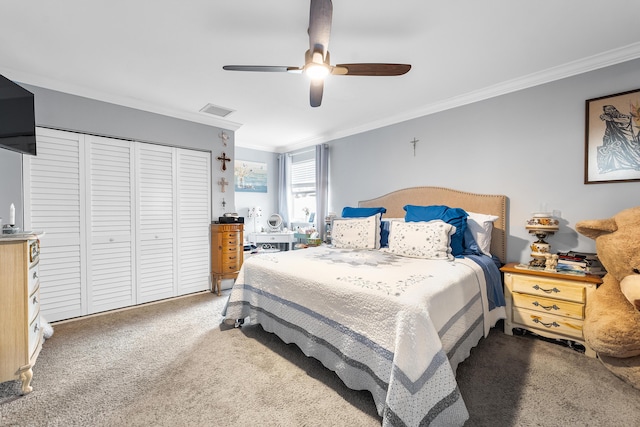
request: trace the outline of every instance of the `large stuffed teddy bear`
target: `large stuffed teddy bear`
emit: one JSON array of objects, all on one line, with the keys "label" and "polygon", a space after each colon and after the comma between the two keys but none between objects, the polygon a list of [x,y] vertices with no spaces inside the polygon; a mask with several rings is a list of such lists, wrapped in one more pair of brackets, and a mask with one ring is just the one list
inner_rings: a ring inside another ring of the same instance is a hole
[{"label": "large stuffed teddy bear", "polygon": [[576,225],[577,231],[586,236],[595,239],[597,254],[607,272],[602,283],[589,299],[586,306],[586,313],[583,331],[587,344],[596,351],[603,364],[615,374],[640,389],[640,206],[624,210],[609,219],[580,221]]}]

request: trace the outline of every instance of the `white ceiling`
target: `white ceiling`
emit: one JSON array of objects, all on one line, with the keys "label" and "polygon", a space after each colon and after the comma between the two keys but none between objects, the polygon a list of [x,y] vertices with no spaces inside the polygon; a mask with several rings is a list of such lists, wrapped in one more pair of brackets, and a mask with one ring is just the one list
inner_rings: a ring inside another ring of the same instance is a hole
[{"label": "white ceiling", "polygon": [[[223,71],[223,64],[302,66],[308,44],[307,31],[309,10],[309,0],[41,0],[19,1],[0,0],[0,73],[16,81],[236,130],[236,146],[281,152],[345,136],[624,61],[640,57],[640,0],[482,0],[335,0],[330,49],[332,63],[369,62],[410,63],[413,68],[407,75],[396,77],[331,76],[326,82],[322,107],[310,108],[307,77],[289,73],[256,73]],[[198,111],[209,102],[235,111],[222,120]]]}]

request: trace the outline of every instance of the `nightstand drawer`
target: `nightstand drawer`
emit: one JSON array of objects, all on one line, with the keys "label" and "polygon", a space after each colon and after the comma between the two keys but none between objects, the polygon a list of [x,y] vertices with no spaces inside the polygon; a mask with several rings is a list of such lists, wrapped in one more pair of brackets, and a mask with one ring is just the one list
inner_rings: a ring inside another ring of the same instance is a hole
[{"label": "nightstand drawer", "polygon": [[581,303],[585,303],[585,287],[580,285],[576,285],[569,281],[558,279],[549,279],[541,277],[520,275],[513,275],[512,287],[512,291],[522,293],[550,297],[550,298],[559,299]]},{"label": "nightstand drawer", "polygon": [[583,338],[582,332],[583,322],[584,321],[560,316],[552,315],[530,310],[513,307],[513,322],[527,326],[532,330],[538,330],[550,332],[582,340]]},{"label": "nightstand drawer", "polygon": [[513,303],[514,307],[522,308],[549,314],[571,317],[577,319],[584,319],[584,304],[537,296],[537,295],[524,294],[513,292]]}]

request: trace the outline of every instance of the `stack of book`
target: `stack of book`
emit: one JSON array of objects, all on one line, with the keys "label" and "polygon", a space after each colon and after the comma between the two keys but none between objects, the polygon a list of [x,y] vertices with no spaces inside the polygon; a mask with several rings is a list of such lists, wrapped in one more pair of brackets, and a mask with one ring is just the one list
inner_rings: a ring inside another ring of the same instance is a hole
[{"label": "stack of book", "polygon": [[588,253],[582,252],[571,251],[567,252],[558,252],[558,262],[556,268],[557,271],[572,273],[583,274],[589,273],[599,276],[604,276],[606,271],[595,253]]}]

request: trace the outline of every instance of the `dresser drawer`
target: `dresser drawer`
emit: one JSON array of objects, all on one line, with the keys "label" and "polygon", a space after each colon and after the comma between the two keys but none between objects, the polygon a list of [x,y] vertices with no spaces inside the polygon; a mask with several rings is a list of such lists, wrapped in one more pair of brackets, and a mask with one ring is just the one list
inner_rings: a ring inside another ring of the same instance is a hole
[{"label": "dresser drawer", "polygon": [[223,257],[225,258],[233,254],[236,254],[243,250],[240,246],[236,245],[231,245],[227,246],[223,245],[220,249],[219,247],[220,252],[221,252]]},{"label": "dresser drawer", "polygon": [[222,240],[236,244],[237,243],[239,243],[240,233],[236,231],[228,231],[226,232],[220,232],[219,235]]},{"label": "dresser drawer", "polygon": [[39,284],[39,263],[34,263],[32,267],[28,269],[28,291],[29,295],[31,295]]},{"label": "dresser drawer", "polygon": [[223,261],[220,267],[220,269],[219,273],[223,274],[230,273],[234,273],[239,271],[240,269],[240,263],[239,259],[235,259],[237,260],[231,260]]},{"label": "dresser drawer", "polygon": [[541,277],[520,275],[512,275],[512,288],[513,292],[525,293],[529,294],[549,297],[555,299],[584,303],[586,292],[584,286],[578,285],[566,280],[553,279],[549,279]]},{"label": "dresser drawer", "polygon": [[32,357],[35,351],[38,347],[41,341],[42,337],[42,331],[41,320],[38,311],[34,320],[30,323],[29,330],[29,357]]},{"label": "dresser drawer", "polygon": [[30,324],[36,315],[40,312],[40,306],[39,287],[37,287],[35,291],[29,296],[28,301],[28,318]]},{"label": "dresser drawer", "polygon": [[573,338],[581,340],[583,339],[582,331],[583,321],[576,319],[548,314],[521,308],[513,307],[513,322],[524,325],[532,330],[538,330],[551,332]]},{"label": "dresser drawer", "polygon": [[555,299],[548,298],[535,295],[524,294],[513,292],[513,305],[515,307],[537,311],[544,313],[569,317],[577,319],[584,319],[584,304]]}]

